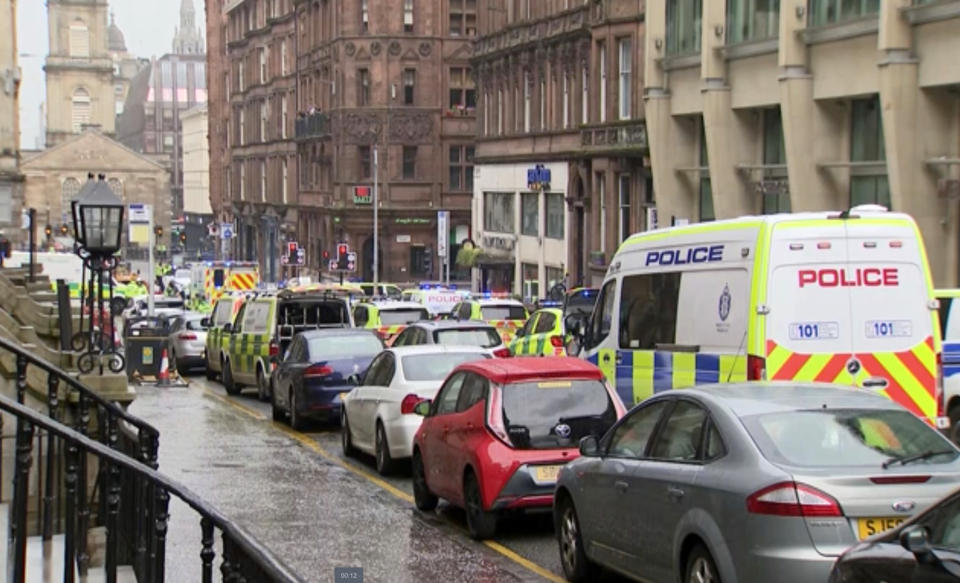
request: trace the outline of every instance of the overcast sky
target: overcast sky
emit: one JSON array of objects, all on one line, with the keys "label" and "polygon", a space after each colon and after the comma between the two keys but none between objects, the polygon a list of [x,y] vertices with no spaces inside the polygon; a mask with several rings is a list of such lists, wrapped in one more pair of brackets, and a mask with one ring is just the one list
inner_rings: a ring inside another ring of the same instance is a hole
[{"label": "overcast sky", "polygon": [[[45,84],[42,66],[49,48],[46,5],[44,0],[23,0],[17,3],[18,12],[17,19],[20,66],[23,71],[23,78],[20,91],[21,131],[21,147],[32,150],[36,147],[40,124],[39,115],[39,104],[45,100]],[[179,23],[179,11],[181,0],[109,0],[109,8],[114,12],[117,24],[124,34],[128,51],[138,57],[150,58],[170,52],[175,28]],[[205,37],[203,0],[193,0],[197,23]]]}]

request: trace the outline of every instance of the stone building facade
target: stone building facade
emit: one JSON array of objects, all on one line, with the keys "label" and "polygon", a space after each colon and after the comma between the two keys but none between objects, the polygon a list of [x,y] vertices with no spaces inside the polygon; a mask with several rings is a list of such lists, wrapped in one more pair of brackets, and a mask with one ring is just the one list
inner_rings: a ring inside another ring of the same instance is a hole
[{"label": "stone building facade", "polygon": [[18,56],[16,28],[16,2],[12,0],[0,0],[0,233],[17,246],[25,241],[24,234],[20,227],[21,209],[23,205],[23,177],[20,168],[19,90],[21,77],[18,62]]},{"label": "stone building facade", "polygon": [[636,231],[656,226],[642,102],[643,3],[632,0],[609,0],[538,2],[518,0],[505,3],[485,2],[480,13],[480,36],[472,63],[477,72],[480,106],[473,208],[475,242],[481,249],[475,268],[477,288],[518,293],[532,299],[545,295],[553,285],[565,281],[569,285],[598,285],[619,242]]}]

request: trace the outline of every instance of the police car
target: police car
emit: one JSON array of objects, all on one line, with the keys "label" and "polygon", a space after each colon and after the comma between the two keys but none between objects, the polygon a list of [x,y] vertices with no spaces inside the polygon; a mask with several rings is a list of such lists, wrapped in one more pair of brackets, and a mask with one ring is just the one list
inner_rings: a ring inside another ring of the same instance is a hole
[{"label": "police car", "polygon": [[480,297],[462,301],[455,305],[451,312],[452,318],[460,320],[477,320],[484,321],[495,326],[498,330],[505,343],[509,344],[518,329],[523,326],[529,315],[527,310],[523,303],[516,299],[508,297],[495,297],[490,294],[485,294]]},{"label": "police car", "polygon": [[527,320],[523,327],[517,330],[515,337],[508,345],[510,352],[513,356],[565,356],[566,335],[564,325],[563,310],[558,307],[545,307],[534,312]]},{"label": "police car", "polygon": [[418,303],[426,307],[433,317],[449,315],[455,306],[460,302],[470,297],[470,292],[440,285],[428,284],[422,284],[419,288],[403,290],[401,297],[402,301],[409,301]]},{"label": "police car", "polygon": [[402,290],[397,285],[388,283],[357,282],[353,284],[361,289],[363,293],[366,297],[381,297],[395,299],[401,299]]},{"label": "police car", "polygon": [[946,426],[938,386],[941,343],[937,308],[926,253],[918,227],[910,216],[865,204],[846,211],[752,216],[645,232],[628,237],[612,259],[590,320],[577,326],[582,355],[600,367],[626,403],[636,403],[659,391],[705,383],[769,380],[835,382],[881,393],[933,424]]},{"label": "police car", "polygon": [[325,292],[298,292],[284,290],[277,293],[259,294],[242,303],[233,323],[223,324],[223,334],[227,335],[223,361],[222,382],[229,395],[238,395],[244,386],[257,386],[259,399],[266,401],[270,398],[269,380],[276,360],[285,350],[297,332],[326,327],[353,327],[349,301],[340,294]]},{"label": "police car", "polygon": [[405,329],[408,324],[422,320],[429,319],[429,313],[425,307],[419,304],[412,302],[389,300],[374,300],[372,301],[362,301],[356,304],[353,309],[353,316],[355,325],[360,328],[374,329],[383,340],[387,342]]}]

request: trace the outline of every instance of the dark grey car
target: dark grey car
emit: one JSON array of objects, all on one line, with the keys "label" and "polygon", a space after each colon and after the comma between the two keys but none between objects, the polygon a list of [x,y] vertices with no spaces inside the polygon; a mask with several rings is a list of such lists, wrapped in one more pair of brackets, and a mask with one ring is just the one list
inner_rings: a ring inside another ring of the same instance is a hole
[{"label": "dark grey car", "polygon": [[776,580],[781,583],[826,581],[835,558],[858,540],[894,527],[955,488],[960,478],[960,452],[937,431],[886,397],[864,391],[825,385],[755,383],[701,387],[662,393],[639,404],[598,442],[589,437],[580,445],[583,456],[564,467],[558,479],[554,511],[562,563],[568,580],[590,581],[592,566],[600,564],[639,580],[661,583],[716,581],[727,583]]}]

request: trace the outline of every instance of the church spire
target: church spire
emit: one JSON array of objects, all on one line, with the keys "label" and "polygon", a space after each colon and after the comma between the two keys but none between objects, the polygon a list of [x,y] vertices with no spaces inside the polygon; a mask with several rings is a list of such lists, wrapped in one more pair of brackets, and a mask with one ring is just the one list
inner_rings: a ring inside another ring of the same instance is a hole
[{"label": "church spire", "polygon": [[197,27],[195,21],[195,13],[193,0],[181,0],[179,27],[176,28],[173,43],[173,52],[176,54],[205,54],[205,44],[201,33]]}]

